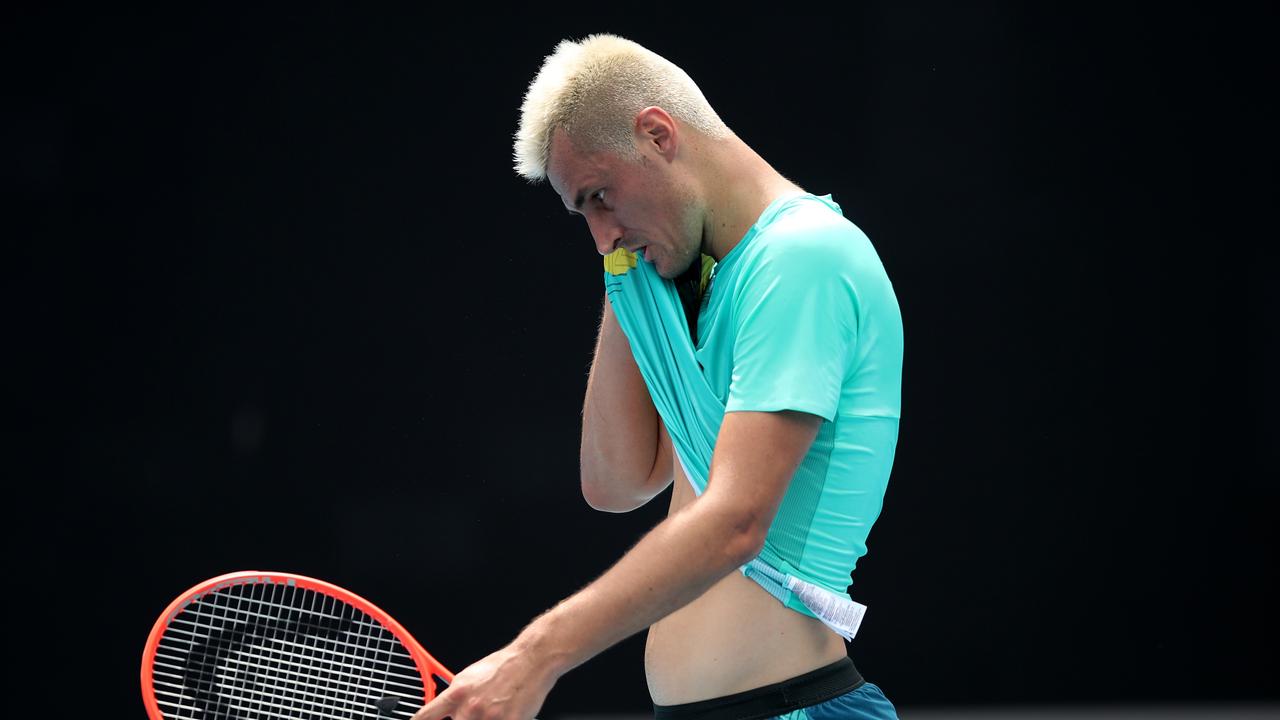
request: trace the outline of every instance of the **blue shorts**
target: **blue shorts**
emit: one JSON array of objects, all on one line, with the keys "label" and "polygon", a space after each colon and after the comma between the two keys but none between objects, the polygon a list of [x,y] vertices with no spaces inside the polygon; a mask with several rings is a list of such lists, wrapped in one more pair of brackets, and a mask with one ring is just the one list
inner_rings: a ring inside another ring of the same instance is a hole
[{"label": "blue shorts", "polygon": [[654,706],[655,720],[898,720],[895,708],[876,685],[865,682],[848,657],[829,665],[782,682],[718,698],[673,706]]},{"label": "blue shorts", "polygon": [[779,720],[898,720],[896,709],[876,684],[864,683],[856,689],[825,702],[799,709],[783,715],[773,716]]}]

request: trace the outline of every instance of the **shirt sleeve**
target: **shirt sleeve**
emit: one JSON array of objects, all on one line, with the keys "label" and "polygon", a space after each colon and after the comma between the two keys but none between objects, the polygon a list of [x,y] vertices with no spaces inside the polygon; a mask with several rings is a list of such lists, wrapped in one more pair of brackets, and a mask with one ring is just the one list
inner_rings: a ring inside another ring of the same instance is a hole
[{"label": "shirt sleeve", "polygon": [[734,299],[733,312],[734,329],[733,368],[725,412],[795,410],[817,415],[830,422],[835,417],[846,372],[857,337],[857,298],[852,279],[853,250],[842,234],[808,229],[804,232],[784,232],[763,242],[744,271]]}]

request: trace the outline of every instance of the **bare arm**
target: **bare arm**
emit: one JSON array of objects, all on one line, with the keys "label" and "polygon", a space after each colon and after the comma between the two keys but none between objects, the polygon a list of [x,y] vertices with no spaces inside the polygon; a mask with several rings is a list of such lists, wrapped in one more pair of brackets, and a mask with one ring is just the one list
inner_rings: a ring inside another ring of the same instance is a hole
[{"label": "bare arm", "polygon": [[758,553],[791,479],[817,433],[822,419],[801,413],[727,412],[714,451],[708,488],[700,498],[660,523],[600,578],[531,622],[512,643],[455,675],[455,683],[415,715],[413,720],[526,720],[536,715],[557,678],[605,649],[693,601],[715,583]]},{"label": "bare arm", "polygon": [[627,512],[643,505],[667,487],[672,480],[672,453],[670,440],[654,407],[625,336],[606,298],[595,354],[588,381],[583,410],[583,427],[580,454],[582,492],[589,505],[598,510],[613,512]]}]

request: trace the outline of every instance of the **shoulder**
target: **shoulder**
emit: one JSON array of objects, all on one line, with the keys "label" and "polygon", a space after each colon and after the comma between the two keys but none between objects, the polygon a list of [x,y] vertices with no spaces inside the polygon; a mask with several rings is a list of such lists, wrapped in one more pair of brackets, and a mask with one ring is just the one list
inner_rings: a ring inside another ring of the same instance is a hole
[{"label": "shoulder", "polygon": [[781,208],[756,235],[743,254],[744,275],[769,275],[782,273],[796,280],[838,276],[857,267],[860,255],[869,242],[864,234],[838,211],[817,198],[798,198]]}]

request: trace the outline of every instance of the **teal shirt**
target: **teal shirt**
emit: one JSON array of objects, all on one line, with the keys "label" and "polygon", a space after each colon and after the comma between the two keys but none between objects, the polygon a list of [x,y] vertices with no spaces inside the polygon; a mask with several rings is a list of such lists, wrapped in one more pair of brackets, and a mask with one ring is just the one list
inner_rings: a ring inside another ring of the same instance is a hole
[{"label": "teal shirt", "polygon": [[716,265],[704,260],[703,273],[709,275],[698,316],[698,343],[694,344],[673,282],[661,278],[647,261],[622,249],[604,257],[606,292],[689,481],[699,495],[706,489],[715,442],[725,412],[796,410],[824,419],[815,441],[791,481],[759,555],[741,570],[788,607],[819,619],[848,639],[861,621],[861,607],[845,594],[857,560],[866,553],[866,538],[881,509],[896,446],[900,408],[902,322],[892,286],[869,239],[845,217],[831,197],[792,192],[773,201],[734,248]]},{"label": "teal shirt", "polygon": [[[895,451],[900,417],[903,332],[900,311],[891,282],[869,238],[847,219],[831,197],[794,192],[772,202],[742,239],[714,268],[699,312],[696,357],[708,385],[729,412],[794,410],[816,415],[826,421],[792,481],[769,532],[761,558],[774,567],[843,595],[857,560],[867,552],[867,536],[881,509]],[[785,604],[805,614],[813,614],[793,596]]]}]

